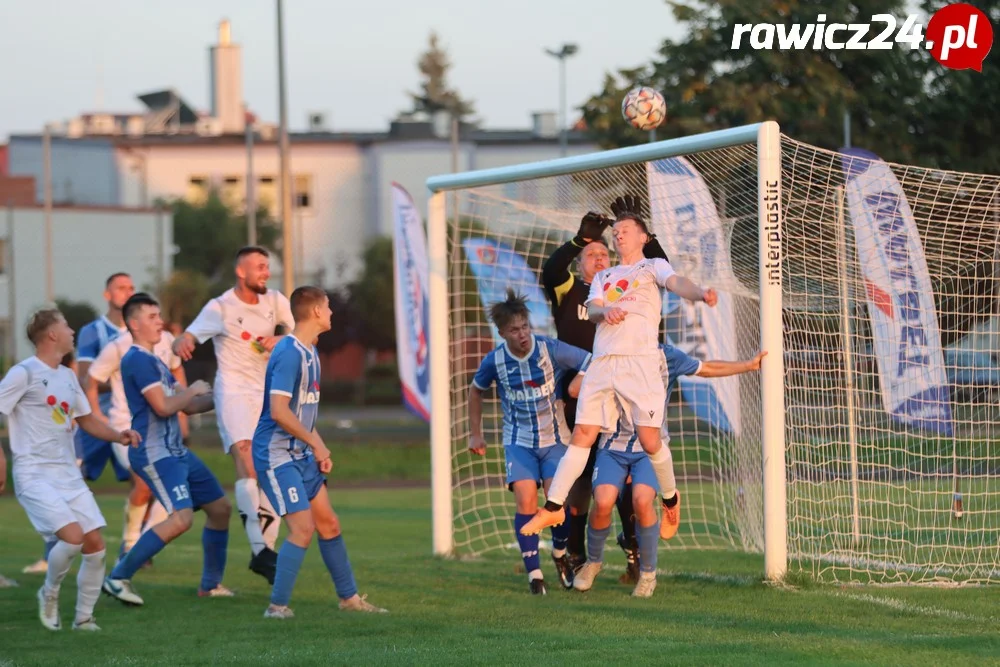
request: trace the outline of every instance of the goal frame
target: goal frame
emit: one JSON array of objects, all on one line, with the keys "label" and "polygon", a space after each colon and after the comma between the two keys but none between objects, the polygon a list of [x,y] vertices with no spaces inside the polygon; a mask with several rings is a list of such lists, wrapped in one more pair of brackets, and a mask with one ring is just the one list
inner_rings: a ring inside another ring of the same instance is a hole
[{"label": "goal frame", "polygon": [[425,181],[429,191],[428,214],[430,423],[433,554],[449,557],[453,552],[451,381],[449,325],[449,303],[446,193],[456,190],[571,174],[657,160],[740,145],[756,144],[758,155],[758,221],[760,328],[762,349],[769,351],[761,365],[761,425],[763,473],[764,568],[767,580],[782,580],[787,572],[787,532],[782,294],[783,227],[780,128],[774,120],[636,146],[525,164],[435,176]]}]

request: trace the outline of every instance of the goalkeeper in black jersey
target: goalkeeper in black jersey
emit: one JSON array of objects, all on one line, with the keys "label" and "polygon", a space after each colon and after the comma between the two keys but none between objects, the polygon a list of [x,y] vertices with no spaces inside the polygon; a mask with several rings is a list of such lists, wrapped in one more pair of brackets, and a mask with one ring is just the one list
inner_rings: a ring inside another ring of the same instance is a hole
[{"label": "goalkeeper in black jersey", "polygon": [[[552,309],[559,340],[592,353],[597,326],[589,320],[585,303],[589,294],[591,281],[596,274],[610,266],[610,254],[602,233],[615,221],[600,213],[592,211],[583,216],[577,235],[554,251],[542,267],[542,283]],[[576,569],[586,561],[585,539],[591,495],[591,484],[596,448],[592,448],[586,469],[573,486],[568,499],[570,510],[570,534],[568,547],[569,557]],[[638,546],[636,541],[631,492],[619,494],[618,510],[622,519],[623,534],[619,536],[619,544],[628,556],[628,571],[625,578],[633,583],[638,580]],[[576,374],[566,374],[562,393],[565,398],[565,416],[570,430],[575,427],[576,399],[570,398],[567,389]],[[619,210],[638,211],[642,204],[638,198],[627,196],[618,198],[610,207],[616,215]],[[646,258],[667,258],[658,241],[654,238],[642,249]],[[578,276],[569,269],[576,260]]]}]

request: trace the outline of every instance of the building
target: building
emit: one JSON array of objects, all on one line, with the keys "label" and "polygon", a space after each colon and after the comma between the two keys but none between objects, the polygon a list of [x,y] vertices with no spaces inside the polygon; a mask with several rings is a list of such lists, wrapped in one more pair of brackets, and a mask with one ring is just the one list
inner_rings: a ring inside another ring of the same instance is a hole
[{"label": "building", "polygon": [[[158,198],[202,199],[213,188],[238,209],[246,206],[247,158],[245,124],[249,119],[253,132],[254,195],[278,217],[278,157],[276,128],[244,112],[239,45],[232,43],[229,22],[220,24],[218,43],[210,49],[211,112],[198,113],[173,89],[139,95],[147,110],[135,113],[88,113],[52,128],[52,180],[54,201],[99,206],[147,207]],[[365,243],[375,236],[392,234],[390,183],[402,183],[420,207],[427,207],[426,178],[451,171],[455,159],[459,171],[508,165],[558,157],[560,152],[555,113],[538,113],[528,129],[500,130],[461,126],[456,156],[453,152],[448,118],[401,117],[385,132],[363,133],[332,131],[325,126],[322,114],[310,114],[308,131],[291,133],[290,170],[292,174],[297,282],[312,281],[331,288],[342,285],[356,277]],[[8,154],[11,175],[33,176],[39,184],[42,176],[42,136],[12,135]],[[581,132],[568,132],[569,154],[593,152],[598,147]]]},{"label": "building", "polygon": [[[107,307],[102,295],[106,278],[112,273],[122,270],[132,275],[138,289],[154,289],[162,277],[168,276],[173,267],[172,221],[169,214],[148,209],[131,209],[88,206],[55,206],[52,211],[52,261],[54,297],[59,300],[88,303],[98,312],[104,312]],[[26,322],[32,312],[46,305],[45,216],[43,208],[35,204],[0,207],[4,220],[0,224],[0,338],[4,356],[20,359],[31,354],[31,346],[24,333]]]}]

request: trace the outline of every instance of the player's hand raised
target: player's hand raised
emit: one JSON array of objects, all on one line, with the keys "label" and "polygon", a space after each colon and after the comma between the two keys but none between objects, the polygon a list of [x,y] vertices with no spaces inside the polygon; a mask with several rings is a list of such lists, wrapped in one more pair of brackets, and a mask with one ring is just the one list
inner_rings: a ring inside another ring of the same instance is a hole
[{"label": "player's hand raised", "polygon": [[190,385],[189,389],[195,397],[212,393],[211,385],[203,380],[197,380]]},{"label": "player's hand raised", "polygon": [[173,353],[185,361],[188,361],[192,358],[195,347],[195,342],[189,334],[183,334],[175,339],[172,345]]},{"label": "player's hand raised", "polygon": [[582,217],[578,233],[579,238],[587,242],[593,241],[602,237],[605,230],[611,225],[613,221],[602,214],[594,211],[590,211]]},{"label": "player's hand raised", "polygon": [[703,291],[703,300],[708,306],[713,307],[717,304],[718,298],[717,291],[713,288],[705,288]]},{"label": "player's hand raised", "polygon": [[624,321],[627,314],[626,310],[616,307],[612,307],[605,312],[604,319],[607,324],[616,325]]},{"label": "player's hand raised", "polygon": [[129,429],[120,433],[118,442],[126,446],[136,447],[141,443],[142,439],[141,435],[136,431]]},{"label": "player's hand raised", "polygon": [[769,353],[766,351],[760,351],[750,362],[750,370],[760,370],[762,363],[762,359]]},{"label": "player's hand raised", "polygon": [[484,437],[480,435],[476,436],[470,436],[468,448],[472,453],[480,456],[485,455],[487,444]]}]

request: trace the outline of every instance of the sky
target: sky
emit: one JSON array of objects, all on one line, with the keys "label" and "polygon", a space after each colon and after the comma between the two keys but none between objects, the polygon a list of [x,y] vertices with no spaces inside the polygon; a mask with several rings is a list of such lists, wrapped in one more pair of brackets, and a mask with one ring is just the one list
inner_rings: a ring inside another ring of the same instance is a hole
[{"label": "sky", "polygon": [[[305,128],[309,112],[325,112],[328,128],[337,131],[386,130],[391,119],[412,105],[406,92],[420,90],[416,60],[426,48],[430,30],[436,30],[453,64],[449,83],[474,102],[483,128],[529,128],[532,112],[559,110],[558,62],[543,51],[573,41],[581,50],[567,61],[567,93],[570,110],[600,90],[605,72],[650,63],[665,37],[678,38],[683,32],[663,0],[630,0],[617,12],[607,0],[508,0],[502,3],[471,0],[384,0],[366,3],[325,0],[284,0],[284,15],[289,126],[293,131]],[[66,120],[88,111],[135,112],[144,109],[136,94],[173,87],[197,110],[209,109],[208,47],[217,41],[218,22],[226,17],[232,23],[232,41],[243,46],[244,98],[263,121],[278,121],[275,0],[172,0],[165,2],[126,0],[6,0],[0,3],[0,91],[0,142],[11,133],[38,132],[45,122]]]}]

